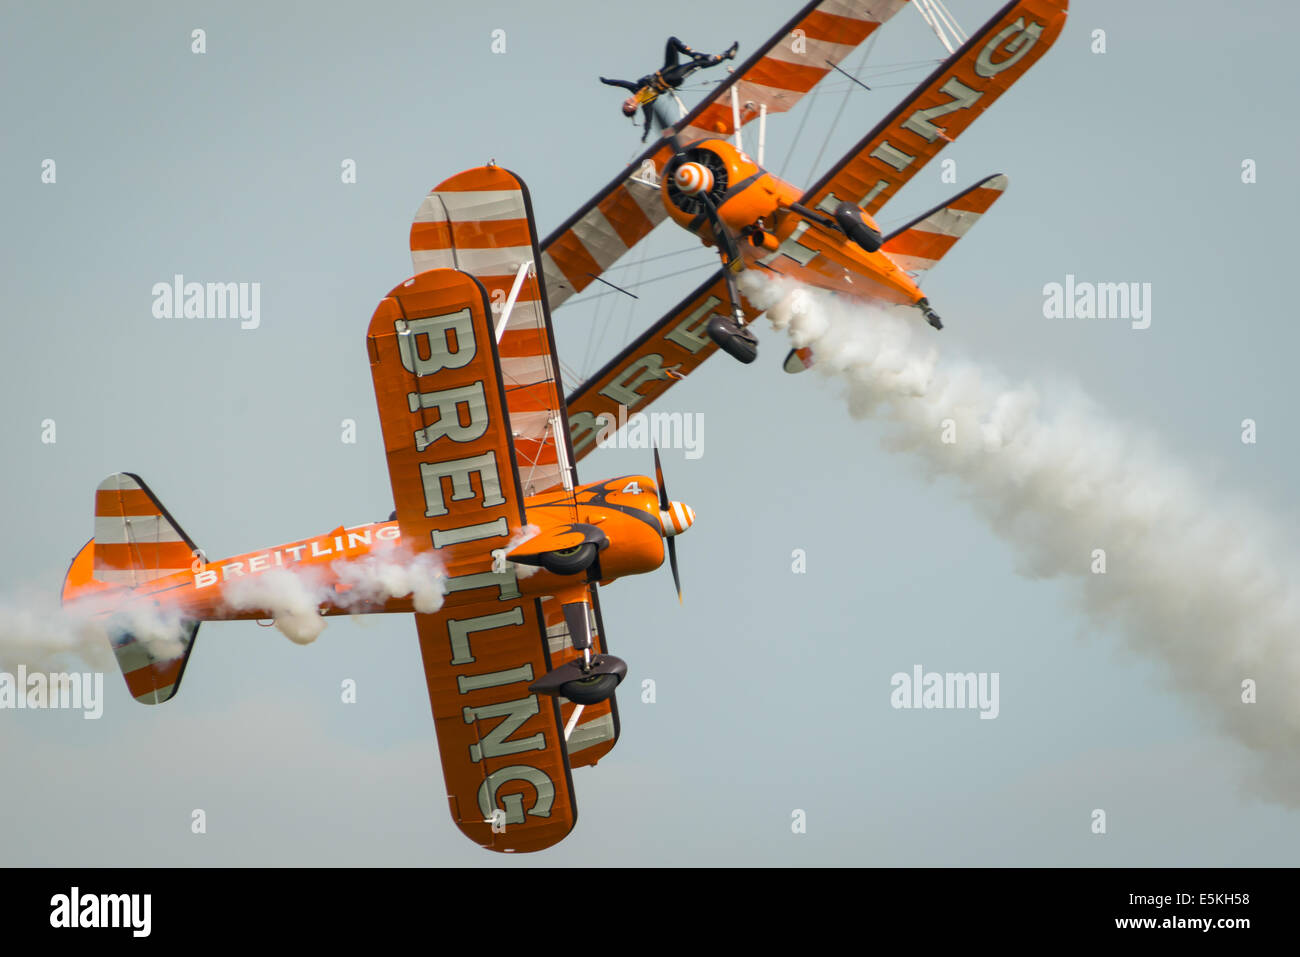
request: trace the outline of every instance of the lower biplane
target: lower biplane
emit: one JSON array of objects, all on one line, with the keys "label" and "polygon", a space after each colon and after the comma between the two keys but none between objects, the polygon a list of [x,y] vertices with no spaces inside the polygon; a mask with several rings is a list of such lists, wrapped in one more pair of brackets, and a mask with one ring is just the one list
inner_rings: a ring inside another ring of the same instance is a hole
[{"label": "lower biplane", "polygon": [[[626,673],[625,662],[607,653],[597,586],[659,568],[667,555],[681,599],[674,538],[695,522],[692,509],[668,498],[656,450],[654,473],[579,485],[569,439],[544,288],[533,266],[538,257],[530,200],[522,182],[502,168],[484,167],[453,176],[425,198],[423,225],[446,241],[445,252],[382,299],[369,324],[367,346],[396,510],[391,521],[335,529],[319,536],[210,563],[137,475],[112,474],[95,491],[95,535],[73,560],[63,588],[64,603],[87,602],[101,614],[131,694],[140,702],[161,703],[175,696],[202,621],[276,618],[282,608],[233,598],[248,583],[268,585],[287,574],[317,597],[308,614],[409,613],[415,617],[453,819],[478,844],[497,851],[533,851],[553,845],[569,833],[577,817],[570,768],[593,764],[613,747],[619,733],[615,689]],[[378,561],[426,571],[424,581],[380,588],[365,570]],[[482,280],[507,267],[513,275],[508,301],[495,310]],[[470,255],[455,244],[484,233],[510,242]],[[142,609],[176,627],[162,636],[133,626]]]}]

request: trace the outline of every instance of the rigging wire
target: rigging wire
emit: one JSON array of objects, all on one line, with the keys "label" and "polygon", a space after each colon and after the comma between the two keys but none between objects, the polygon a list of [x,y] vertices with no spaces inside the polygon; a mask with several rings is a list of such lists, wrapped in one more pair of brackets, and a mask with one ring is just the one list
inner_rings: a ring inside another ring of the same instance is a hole
[{"label": "rigging wire", "polygon": [[[814,182],[813,178],[818,168],[828,146],[831,138],[839,124],[850,97],[854,91],[854,87],[850,86],[846,91],[819,151],[816,156],[807,178],[809,182]],[[878,31],[872,34],[863,50],[856,73],[860,74],[874,46],[878,35]]]}]

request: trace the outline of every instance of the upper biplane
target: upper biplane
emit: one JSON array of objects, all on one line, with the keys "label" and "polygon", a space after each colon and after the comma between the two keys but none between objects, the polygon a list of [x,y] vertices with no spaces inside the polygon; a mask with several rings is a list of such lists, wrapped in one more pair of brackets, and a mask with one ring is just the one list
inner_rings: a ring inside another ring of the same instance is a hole
[{"label": "upper biplane", "polygon": [[[831,169],[807,189],[788,184],[762,167],[767,116],[791,109],[908,0],[812,0],[679,121],[541,243],[541,261],[553,309],[587,288],[669,217],[719,251],[722,267],[567,397],[575,456],[585,456],[612,422],[653,402],[720,348],[744,362],[754,361],[757,341],[747,326],[759,314],[736,287],[739,272],[786,277],[848,296],[913,306],[937,329],[943,324],[914,277],[937,263],[1003,193],[1008,178],[992,175],[886,236],[873,218],[890,199],[1046,53],[1064,26],[1069,0],[1011,0],[957,49]],[[757,153],[751,158],[742,141],[745,126],[758,121]],[[809,355],[790,353],[784,367],[793,373],[808,365]],[[936,0],[917,0],[928,20]],[[420,234],[412,232],[412,247],[418,256]]]},{"label": "upper biplane", "polygon": [[[539,259],[530,201],[522,180],[491,165],[446,180],[425,198],[416,224],[426,243],[414,276],[386,295],[370,320],[367,346],[396,510],[389,521],[336,529],[316,537],[209,563],[138,475],[111,474],[95,492],[95,535],[74,558],[63,587],[64,602],[84,602],[103,617],[130,692],[140,702],[161,703],[176,693],[201,621],[275,618],[284,612],[269,595],[289,577],[312,597],[306,615],[414,612],[452,815],[461,830],[484,848],[526,852],[554,845],[570,831],[577,817],[570,768],[593,764],[612,748],[620,732],[614,692],[627,665],[607,652],[597,585],[659,568],[667,554],[681,598],[674,537],[694,524],[694,511],[668,497],[655,451],[656,478],[640,475],[578,485],[544,289],[532,265]],[[484,283],[509,282],[509,300],[494,311]],[[248,600],[234,601],[234,593],[247,583],[265,586]],[[399,584],[384,584],[385,567],[406,570]],[[142,618],[176,624],[170,631],[138,626]]]}]

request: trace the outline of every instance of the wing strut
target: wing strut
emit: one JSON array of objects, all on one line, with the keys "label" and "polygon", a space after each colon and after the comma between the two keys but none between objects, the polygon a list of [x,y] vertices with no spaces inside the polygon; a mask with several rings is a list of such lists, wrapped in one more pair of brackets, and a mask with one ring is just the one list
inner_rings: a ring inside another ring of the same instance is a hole
[{"label": "wing strut", "polygon": [[958,47],[967,40],[968,36],[956,22],[954,17],[947,9],[942,0],[914,0],[914,5],[950,54],[954,53]]},{"label": "wing strut", "polygon": [[513,308],[532,264],[531,260],[520,264],[511,289],[503,309],[502,313],[495,330],[496,341],[499,345],[506,328],[510,314]]}]

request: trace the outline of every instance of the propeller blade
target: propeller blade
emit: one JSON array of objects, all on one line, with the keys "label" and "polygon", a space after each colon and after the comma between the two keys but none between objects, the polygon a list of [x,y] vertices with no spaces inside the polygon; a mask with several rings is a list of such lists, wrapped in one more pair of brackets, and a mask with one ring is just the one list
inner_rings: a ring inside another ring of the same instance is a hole
[{"label": "propeller blade", "polygon": [[671,569],[679,600],[679,604],[683,603],[681,583],[678,568],[674,536],[666,539]]},{"label": "propeller blade", "polygon": [[656,475],[656,480],[658,484],[659,498],[659,504],[661,511],[667,511],[670,506],[670,501],[667,494],[661,465],[659,452],[656,445],[654,448],[654,455]]}]

